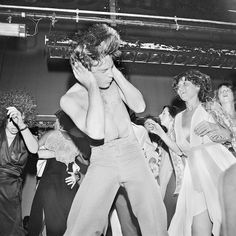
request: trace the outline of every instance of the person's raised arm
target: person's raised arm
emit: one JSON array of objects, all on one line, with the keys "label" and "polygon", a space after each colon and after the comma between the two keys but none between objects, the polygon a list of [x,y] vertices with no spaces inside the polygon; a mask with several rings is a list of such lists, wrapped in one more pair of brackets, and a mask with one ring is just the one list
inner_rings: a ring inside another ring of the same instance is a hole
[{"label": "person's raised arm", "polygon": [[138,89],[134,87],[114,65],[112,69],[114,77],[114,79],[116,82],[120,90],[120,92],[122,99],[128,106],[131,109],[135,112],[138,113],[140,113],[144,111],[146,107],[145,102],[141,93]]},{"label": "person's raised arm", "polygon": [[37,153],[38,149],[38,142],[37,140],[28,128],[28,127],[24,122],[21,112],[14,107],[8,107],[7,110],[8,110],[7,114],[12,121],[16,124],[24,140],[26,146],[29,152],[33,153]]},{"label": "person's raised arm", "polygon": [[157,134],[165,143],[170,149],[178,155],[181,156],[184,154],[182,152],[176,143],[172,140],[171,139],[165,132],[160,125],[153,120],[151,119],[149,119],[145,122],[145,126],[149,132]]},{"label": "person's raised arm", "polygon": [[[77,127],[90,137],[94,139],[104,139],[104,108],[103,103],[98,86],[96,80],[91,72],[86,69],[80,62],[74,61],[72,64],[72,68],[76,79],[78,80],[79,84],[74,85],[74,89],[70,89],[60,100],[60,105],[64,112],[70,117]],[[80,92],[86,96],[81,96]],[[84,89],[88,91],[85,93]]]}]

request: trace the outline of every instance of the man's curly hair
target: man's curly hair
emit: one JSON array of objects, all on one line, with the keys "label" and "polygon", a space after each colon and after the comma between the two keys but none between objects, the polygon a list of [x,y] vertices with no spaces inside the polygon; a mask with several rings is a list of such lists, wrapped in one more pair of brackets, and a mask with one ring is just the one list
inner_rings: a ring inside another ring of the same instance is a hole
[{"label": "man's curly hair", "polygon": [[36,101],[29,93],[23,90],[9,90],[7,91],[0,91],[0,125],[3,125],[5,121],[6,123],[7,117],[7,107],[13,106],[21,112],[22,115],[23,113],[25,117],[24,121],[29,127],[33,127],[35,123],[36,117],[36,107],[37,109]]},{"label": "man's curly hair", "polygon": [[199,93],[198,96],[200,101],[202,102],[206,102],[210,97],[210,92],[212,91],[212,87],[211,80],[210,76],[203,73],[198,70],[194,69],[191,69],[174,77],[172,86],[175,91],[179,90],[178,89],[178,84],[180,80],[180,79],[185,78],[186,81],[190,81],[191,82],[195,85],[200,87]]},{"label": "man's curly hair", "polygon": [[120,45],[121,41],[120,37],[116,30],[109,26],[105,24],[95,24],[90,27],[79,40],[77,46],[74,51],[71,55],[71,64],[75,60],[79,60],[83,66],[90,70],[92,65],[94,65],[94,61],[98,62],[107,55],[114,57],[118,57],[120,55],[120,51],[118,49]]}]

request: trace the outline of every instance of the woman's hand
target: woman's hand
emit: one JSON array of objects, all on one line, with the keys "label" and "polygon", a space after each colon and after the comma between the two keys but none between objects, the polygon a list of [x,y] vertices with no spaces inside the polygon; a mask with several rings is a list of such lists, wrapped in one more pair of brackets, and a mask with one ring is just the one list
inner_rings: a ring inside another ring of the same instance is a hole
[{"label": "woman's hand", "polygon": [[9,118],[10,119],[17,125],[19,129],[25,128],[24,117],[19,110],[18,110],[14,107],[10,107],[6,108],[7,110],[7,115]]},{"label": "woman's hand", "polygon": [[164,130],[162,128],[158,123],[151,119],[147,119],[144,124],[144,126],[148,131],[148,132],[156,134],[161,137],[164,135],[162,134],[165,134]]}]

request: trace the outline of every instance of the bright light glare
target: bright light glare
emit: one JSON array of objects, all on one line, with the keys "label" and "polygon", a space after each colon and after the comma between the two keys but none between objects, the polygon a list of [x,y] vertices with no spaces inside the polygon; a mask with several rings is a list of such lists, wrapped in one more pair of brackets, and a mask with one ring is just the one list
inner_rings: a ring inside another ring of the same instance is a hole
[{"label": "bright light glare", "polygon": [[19,37],[26,37],[26,35],[25,24],[21,24],[5,23],[1,23],[0,21],[0,36],[4,36]]}]

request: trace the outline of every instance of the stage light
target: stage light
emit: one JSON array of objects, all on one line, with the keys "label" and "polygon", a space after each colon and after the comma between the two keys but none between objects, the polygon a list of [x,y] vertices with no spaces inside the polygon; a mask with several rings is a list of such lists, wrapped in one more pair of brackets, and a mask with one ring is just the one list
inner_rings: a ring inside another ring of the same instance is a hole
[{"label": "stage light", "polygon": [[53,46],[51,45],[47,47],[48,51],[49,58],[54,59],[69,59],[71,54],[71,51],[69,47],[65,46]]},{"label": "stage light", "polygon": [[188,57],[187,55],[183,54],[178,54],[175,58],[175,63],[173,64],[180,65],[185,65],[187,61]]},{"label": "stage light", "polygon": [[1,23],[0,21],[0,36],[4,36],[19,37],[26,37],[26,33],[25,24],[21,24],[5,23]]},{"label": "stage light", "polygon": [[147,52],[137,52],[135,59],[135,62],[147,62],[147,61],[149,57],[149,53]]},{"label": "stage light", "polygon": [[220,68],[222,64],[224,61],[224,59],[220,57],[215,57],[213,61],[210,65],[211,67],[216,68]]},{"label": "stage light", "polygon": [[123,51],[121,55],[121,61],[128,62],[134,62],[134,60],[136,53],[135,51]]},{"label": "stage light", "polygon": [[200,59],[199,55],[190,55],[188,58],[186,65],[193,66],[198,66],[199,62],[200,64]]},{"label": "stage light", "polygon": [[227,57],[223,63],[222,62],[221,68],[230,69],[234,69],[236,65],[236,59],[233,57]]},{"label": "stage light", "polygon": [[210,64],[213,62],[214,58],[212,55],[206,54],[207,55],[203,55],[200,57],[200,61],[198,65],[198,66],[203,67],[210,67]]},{"label": "stage light", "polygon": [[171,53],[163,53],[162,58],[162,59],[161,63],[164,64],[173,64],[174,58],[175,60],[175,55],[174,55]]},{"label": "stage light", "polygon": [[151,55],[148,61],[148,63],[159,64],[160,64],[161,60],[161,57],[162,53],[158,52],[153,52],[155,53],[151,53]]}]

